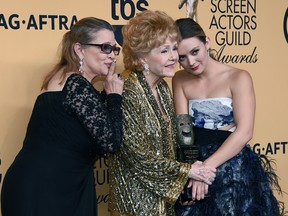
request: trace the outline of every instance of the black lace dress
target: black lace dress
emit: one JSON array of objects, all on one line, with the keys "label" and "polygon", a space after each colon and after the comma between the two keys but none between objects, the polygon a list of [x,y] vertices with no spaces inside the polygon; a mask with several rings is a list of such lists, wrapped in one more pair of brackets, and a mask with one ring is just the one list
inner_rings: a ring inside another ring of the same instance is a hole
[{"label": "black lace dress", "polygon": [[81,76],[74,74],[68,78],[62,91],[41,93],[37,98],[28,127],[23,147],[8,170],[3,183],[1,199],[2,216],[93,216],[97,215],[96,197],[93,168],[97,155],[118,150],[122,139],[122,115],[121,110],[122,96],[113,93],[107,96],[96,91],[91,83]]}]

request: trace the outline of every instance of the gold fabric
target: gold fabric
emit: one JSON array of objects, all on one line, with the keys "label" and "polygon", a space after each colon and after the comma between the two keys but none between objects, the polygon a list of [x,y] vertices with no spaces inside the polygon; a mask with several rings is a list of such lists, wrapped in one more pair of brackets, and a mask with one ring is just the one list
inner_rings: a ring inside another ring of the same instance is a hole
[{"label": "gold fabric", "polygon": [[134,72],[125,78],[122,109],[123,113],[123,122],[124,136],[122,145],[120,150],[117,154],[109,155],[110,189],[109,209],[113,215],[146,216],[174,216],[174,209],[173,205],[187,182],[190,165],[178,163],[175,159],[176,142],[175,139],[176,134],[175,130],[173,101],[170,89],[166,82],[163,80],[158,84],[157,89],[162,106],[165,114],[161,112],[149,86],[142,72]]}]

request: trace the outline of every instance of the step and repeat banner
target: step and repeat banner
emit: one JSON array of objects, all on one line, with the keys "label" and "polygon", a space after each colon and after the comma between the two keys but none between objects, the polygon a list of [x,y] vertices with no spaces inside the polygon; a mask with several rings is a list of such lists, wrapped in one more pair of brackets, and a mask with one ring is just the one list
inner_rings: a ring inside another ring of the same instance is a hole
[{"label": "step and repeat banner", "polygon": [[[0,111],[1,115],[0,128],[0,187],[6,171],[20,149],[24,138],[28,121],[32,111],[32,107],[39,92],[43,77],[57,59],[57,50],[63,34],[78,20],[84,17],[93,16],[107,20],[115,27],[117,43],[121,46],[122,42],[121,28],[135,14],[147,9],[165,11],[175,19],[187,16],[186,4],[179,10],[180,0],[84,0],[80,1],[72,0],[68,1],[12,0],[0,0],[0,39],[1,43],[0,74]],[[275,167],[280,178],[280,183],[283,190],[288,193],[288,178],[287,173],[288,155],[288,110],[288,87],[287,83],[288,77],[288,0],[276,0],[272,1],[264,0],[194,0],[197,11],[197,20],[202,26],[212,41],[213,52],[220,61],[249,71],[254,81],[257,103],[254,137],[249,143],[257,153],[265,154],[275,161]],[[108,191],[109,181],[109,171],[107,158],[100,158],[95,165],[95,181],[99,215],[108,216],[107,204],[109,197]],[[276,197],[288,204],[288,194],[280,195],[276,193]],[[121,54],[117,62],[117,69],[120,73],[123,68]],[[170,85],[172,80],[167,80]]]}]

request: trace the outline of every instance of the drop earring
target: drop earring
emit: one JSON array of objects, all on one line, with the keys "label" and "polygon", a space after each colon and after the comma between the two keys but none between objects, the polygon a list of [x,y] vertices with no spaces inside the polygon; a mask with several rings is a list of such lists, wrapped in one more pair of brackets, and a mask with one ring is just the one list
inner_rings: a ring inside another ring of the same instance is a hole
[{"label": "drop earring", "polygon": [[79,71],[82,75],[84,71],[84,69],[83,62],[84,64],[84,58],[82,58],[82,60],[81,58],[79,62],[80,64]]},{"label": "drop earring", "polygon": [[210,49],[208,49],[207,52],[208,57],[210,57]]},{"label": "drop earring", "polygon": [[143,67],[144,67],[144,71],[148,76],[150,72],[149,65],[148,64],[144,64]]}]

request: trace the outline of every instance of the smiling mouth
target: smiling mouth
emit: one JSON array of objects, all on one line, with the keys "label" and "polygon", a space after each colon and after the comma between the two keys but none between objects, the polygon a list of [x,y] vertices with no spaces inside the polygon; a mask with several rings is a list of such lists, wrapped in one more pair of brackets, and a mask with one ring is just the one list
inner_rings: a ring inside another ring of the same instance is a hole
[{"label": "smiling mouth", "polygon": [[199,65],[191,68],[191,69],[195,71],[196,70],[199,68]]},{"label": "smiling mouth", "polygon": [[174,68],[176,66],[176,62],[175,64],[166,65],[167,68]]}]

